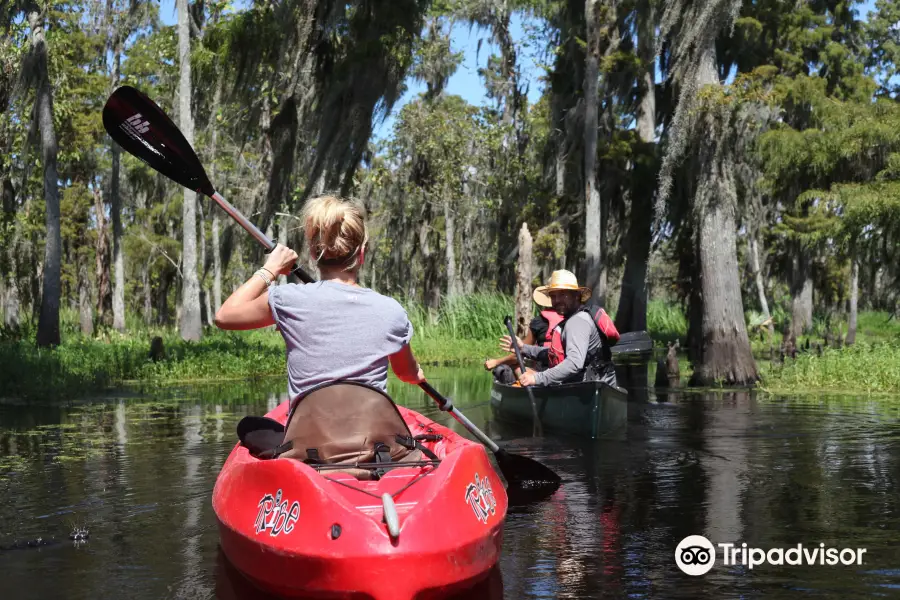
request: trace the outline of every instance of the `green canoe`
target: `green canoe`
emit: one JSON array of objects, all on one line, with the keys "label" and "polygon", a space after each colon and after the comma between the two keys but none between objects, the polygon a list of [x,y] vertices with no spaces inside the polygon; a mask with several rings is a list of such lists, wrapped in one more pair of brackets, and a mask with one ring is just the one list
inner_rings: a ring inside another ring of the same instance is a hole
[{"label": "green canoe", "polygon": [[[622,429],[627,423],[627,392],[620,388],[594,381],[550,386],[537,386],[532,388],[537,404],[538,415],[545,430],[597,439]],[[491,405],[493,414],[498,420],[517,421],[531,423],[533,418],[530,400],[525,388],[507,385],[494,381],[491,393]]]}]

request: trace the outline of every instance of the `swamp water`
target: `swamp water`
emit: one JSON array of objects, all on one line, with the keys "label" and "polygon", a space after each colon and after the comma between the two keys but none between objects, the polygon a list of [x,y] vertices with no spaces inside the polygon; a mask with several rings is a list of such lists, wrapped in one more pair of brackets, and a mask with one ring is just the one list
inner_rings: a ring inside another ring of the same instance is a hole
[{"label": "swamp water", "polygon": [[[670,394],[658,398],[645,390],[633,390],[624,427],[602,440],[590,441],[554,436],[531,439],[529,426],[515,427],[493,421],[489,406],[490,378],[483,370],[429,370],[430,381],[478,425],[512,451],[538,459],[563,476],[563,486],[546,502],[511,509],[505,526],[503,558],[491,579],[464,598],[608,598],[900,597],[900,404],[889,398],[771,398],[744,393]],[[285,383],[277,379],[253,383],[134,389],[92,400],[28,404],[0,400],[0,549],[0,596],[6,600],[56,598],[77,599],[260,598],[221,556],[210,496],[218,471],[236,441],[235,426],[243,415],[263,414],[285,398]],[[680,572],[674,561],[675,548],[685,536],[704,533],[711,541],[761,548],[866,548],[862,565],[723,565],[720,551],[711,572],[694,578]],[[462,427],[438,411],[419,389],[392,380],[389,390],[397,401],[463,433]],[[87,527],[91,538],[80,545],[68,539],[75,527]],[[40,537],[42,546],[26,547]]]}]

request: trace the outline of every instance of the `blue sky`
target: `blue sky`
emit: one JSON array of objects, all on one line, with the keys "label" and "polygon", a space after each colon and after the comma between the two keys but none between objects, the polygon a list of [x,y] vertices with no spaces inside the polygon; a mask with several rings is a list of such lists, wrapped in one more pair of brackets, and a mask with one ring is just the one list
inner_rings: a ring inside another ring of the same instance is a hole
[{"label": "blue sky", "polygon": [[[463,61],[448,83],[446,93],[460,96],[473,105],[488,104],[492,102],[486,95],[486,91],[482,79],[478,73],[478,69],[487,66],[488,59],[491,54],[499,53],[498,47],[490,41],[490,31],[477,28],[469,28],[467,24],[457,22],[451,32],[451,47],[454,52],[464,51]],[[530,103],[536,102],[540,97],[543,87],[542,77],[545,71],[538,65],[542,49],[533,44],[529,46],[526,29],[529,25],[534,26],[534,22],[527,22],[517,15],[511,19],[510,32],[516,45],[518,55],[517,59],[522,76],[522,85],[528,87],[528,99]],[[409,79],[407,83],[407,90],[395,105],[394,109],[382,125],[375,128],[375,139],[389,137],[395,115],[403,105],[425,91],[425,85]],[[481,47],[479,52],[479,40],[481,40]]]},{"label": "blue sky", "polygon": [[[490,41],[489,31],[457,23],[452,30],[451,43],[453,50],[465,52],[463,62],[448,83],[446,93],[459,95],[472,105],[485,105],[491,102],[486,96],[485,88],[478,72],[479,68],[486,66],[488,57],[498,50]],[[528,41],[527,28],[535,24],[516,16],[511,21],[511,33],[519,51],[518,61],[523,78],[523,84],[528,86],[528,100],[533,103],[540,97],[543,87],[543,69],[538,65],[542,48],[529,46]],[[374,132],[375,139],[382,139],[389,136],[397,113],[403,105],[413,99],[425,89],[425,85],[408,79],[407,89],[383,124],[377,125]],[[160,16],[164,24],[174,24],[176,20],[175,0],[161,0]],[[867,0],[859,6],[859,15],[865,20],[875,6],[875,0]],[[234,4],[238,7],[246,6],[247,0],[237,0]],[[481,40],[480,53],[478,46]]]}]

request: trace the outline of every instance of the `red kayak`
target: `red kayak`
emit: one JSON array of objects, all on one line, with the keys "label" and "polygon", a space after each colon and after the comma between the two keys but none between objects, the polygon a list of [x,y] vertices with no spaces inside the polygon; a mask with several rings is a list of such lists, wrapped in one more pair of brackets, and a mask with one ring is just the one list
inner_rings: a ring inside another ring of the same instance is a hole
[{"label": "red kayak", "polygon": [[213,494],[213,507],[220,525],[221,548],[232,564],[260,588],[283,597],[361,598],[400,600],[444,597],[474,584],[487,576],[500,557],[508,497],[483,447],[407,408],[396,406],[384,393],[369,387],[345,383],[320,387],[292,403],[284,403],[266,416],[286,431],[274,434],[287,442],[267,452],[251,451],[246,441],[235,446],[220,472]]}]

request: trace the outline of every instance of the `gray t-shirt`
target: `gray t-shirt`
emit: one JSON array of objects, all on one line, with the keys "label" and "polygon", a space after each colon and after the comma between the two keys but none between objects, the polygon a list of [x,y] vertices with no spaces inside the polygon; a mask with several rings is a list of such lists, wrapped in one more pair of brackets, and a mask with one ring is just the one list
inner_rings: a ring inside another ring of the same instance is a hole
[{"label": "gray t-shirt", "polygon": [[[597,327],[587,313],[582,311],[573,315],[566,321],[562,331],[562,340],[565,351],[565,360],[556,366],[536,374],[534,382],[538,385],[549,385],[583,380],[584,374],[585,361],[589,353],[600,348],[602,341]],[[523,355],[530,358],[537,359],[539,354],[546,349],[541,346],[531,345],[522,345],[522,351]],[[547,331],[547,337],[551,337],[552,331]]]},{"label": "gray t-shirt", "polygon": [[403,307],[395,300],[368,289],[330,281],[321,281],[308,284],[286,284],[270,288],[268,298],[274,319],[286,343],[289,390],[292,398],[309,389],[325,382],[346,380],[368,384],[386,391],[389,356],[401,350],[412,338],[413,328]]}]

